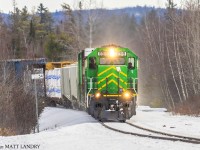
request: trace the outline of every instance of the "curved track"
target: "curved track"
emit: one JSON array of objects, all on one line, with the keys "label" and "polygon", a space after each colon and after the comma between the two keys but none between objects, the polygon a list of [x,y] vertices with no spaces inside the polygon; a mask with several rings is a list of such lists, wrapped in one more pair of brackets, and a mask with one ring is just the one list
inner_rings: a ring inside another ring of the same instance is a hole
[{"label": "curved track", "polygon": [[[141,137],[145,137],[154,139],[158,139],[172,141],[179,141],[183,142],[196,144],[200,144],[200,139],[196,138],[183,136],[177,135],[175,135],[171,134],[158,131],[147,129],[143,127],[138,126],[128,122],[125,122],[125,124],[127,124],[133,127],[147,132],[146,134],[136,133],[134,132],[124,131],[120,129],[118,129],[109,125],[108,125],[104,122],[100,122],[102,125],[108,129],[118,132],[125,134],[127,134]],[[153,133],[157,135],[149,135],[149,133]],[[158,136],[160,135],[165,135],[163,136]],[[124,124],[122,123],[121,123],[122,125]]]},{"label": "curved track", "polygon": [[187,136],[183,136],[169,133],[158,131],[146,128],[139,126],[129,122],[126,122],[126,124],[127,124],[134,127],[142,130],[149,131],[149,132],[163,135],[171,137],[182,138],[182,139],[186,139],[194,141],[200,141],[200,138],[191,137]]}]

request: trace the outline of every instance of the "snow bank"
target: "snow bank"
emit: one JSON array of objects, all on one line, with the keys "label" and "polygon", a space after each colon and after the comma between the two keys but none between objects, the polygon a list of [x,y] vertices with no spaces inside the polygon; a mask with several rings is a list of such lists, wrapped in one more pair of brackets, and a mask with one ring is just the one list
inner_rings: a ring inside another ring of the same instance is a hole
[{"label": "snow bank", "polygon": [[200,138],[200,127],[199,129],[200,123],[200,119],[199,117],[183,116],[173,115],[169,112],[166,112],[166,109],[162,108],[151,108],[147,106],[139,106],[137,110],[137,115],[132,117],[130,121],[136,124],[144,127],[161,131],[169,132],[170,133],[175,134],[188,136]]}]

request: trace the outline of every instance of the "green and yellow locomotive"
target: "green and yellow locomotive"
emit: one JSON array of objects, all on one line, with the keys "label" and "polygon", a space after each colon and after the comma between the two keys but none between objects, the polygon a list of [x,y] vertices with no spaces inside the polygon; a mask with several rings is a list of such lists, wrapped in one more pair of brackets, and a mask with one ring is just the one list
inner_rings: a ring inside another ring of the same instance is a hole
[{"label": "green and yellow locomotive", "polygon": [[78,59],[78,98],[81,103],[86,105],[87,110],[91,115],[100,120],[115,120],[124,121],[129,118],[136,114],[136,104],[138,89],[138,58],[132,51],[127,48],[122,47],[113,45],[109,45],[98,48],[92,49],[86,49],[79,54]]}]

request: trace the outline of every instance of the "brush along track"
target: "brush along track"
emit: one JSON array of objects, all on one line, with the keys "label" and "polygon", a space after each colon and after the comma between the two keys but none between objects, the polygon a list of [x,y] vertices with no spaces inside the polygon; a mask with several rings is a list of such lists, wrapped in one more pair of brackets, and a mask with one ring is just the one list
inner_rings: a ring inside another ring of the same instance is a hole
[{"label": "brush along track", "polygon": [[[200,144],[200,139],[196,138],[182,136],[170,134],[161,132],[148,129],[142,128],[144,127],[137,126],[133,124],[127,122],[124,124],[127,124],[138,129],[146,131],[151,133],[164,135],[165,136],[149,135],[149,133],[145,134],[137,133],[126,131],[121,130],[110,126],[103,122],[99,122],[106,128],[120,133],[131,135],[142,137],[146,137],[148,138],[164,140],[171,141],[179,141],[187,143]],[[120,124],[123,125],[123,123]]]}]

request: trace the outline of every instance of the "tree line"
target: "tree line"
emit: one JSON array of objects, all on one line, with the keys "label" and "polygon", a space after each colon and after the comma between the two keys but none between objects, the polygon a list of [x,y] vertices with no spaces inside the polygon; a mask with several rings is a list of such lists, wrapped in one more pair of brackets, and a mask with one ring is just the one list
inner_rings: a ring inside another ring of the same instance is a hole
[{"label": "tree line", "polygon": [[199,71],[200,67],[199,61],[200,57],[200,20],[200,8],[199,1],[187,1],[183,7],[183,9],[177,9],[172,0],[168,0],[167,7],[165,13],[161,14],[153,10],[144,16],[143,21],[138,29],[139,33],[139,46],[142,52],[141,56],[141,72],[143,79],[141,79],[143,92],[142,94],[144,99],[147,101],[151,99],[158,104],[158,103],[163,104],[171,110],[176,113],[188,114],[192,114],[199,115],[200,111],[199,107],[200,105],[200,75]]}]

